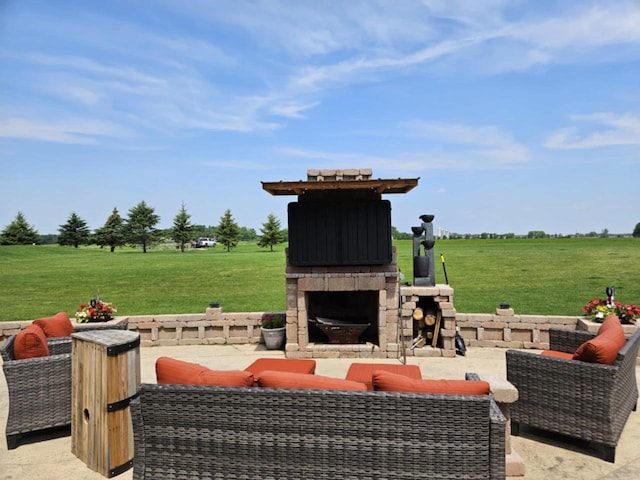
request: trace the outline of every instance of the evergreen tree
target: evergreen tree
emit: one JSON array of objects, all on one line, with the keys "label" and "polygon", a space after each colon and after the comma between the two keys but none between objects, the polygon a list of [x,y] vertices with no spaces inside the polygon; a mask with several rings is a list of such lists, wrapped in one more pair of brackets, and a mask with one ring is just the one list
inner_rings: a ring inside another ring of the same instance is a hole
[{"label": "evergreen tree", "polygon": [[129,215],[125,226],[126,238],[129,243],[133,246],[142,245],[143,253],[147,253],[147,247],[153,243],[158,241],[160,237],[160,233],[155,227],[160,220],[160,216],[156,215],[154,209],[146,205],[144,201],[141,202],[129,210]]},{"label": "evergreen tree", "polygon": [[90,232],[86,222],[82,219],[74,212],[72,213],[64,225],[60,225],[58,241],[59,245],[70,245],[77,249],[80,244],[88,244]]},{"label": "evergreen tree", "polygon": [[116,247],[124,245],[125,243],[124,221],[115,207],[106,221],[103,227],[95,230],[95,241],[99,247],[109,246],[111,252],[114,252]]},{"label": "evergreen tree", "polygon": [[39,243],[39,235],[33,226],[29,225],[22,212],[18,212],[15,218],[0,234],[0,244],[5,245],[34,244]]},{"label": "evergreen tree", "polygon": [[183,253],[185,249],[185,243],[191,239],[194,228],[190,221],[191,216],[187,212],[183,202],[177,215],[174,217],[173,226],[170,231],[171,238],[180,245],[180,249]]},{"label": "evergreen tree", "polygon": [[225,246],[228,252],[229,250],[237,245],[239,241],[239,227],[233,218],[229,209],[228,208],[220,219],[220,222],[216,228],[216,238],[218,242]]},{"label": "evergreen tree", "polygon": [[633,231],[633,237],[640,237],[640,223],[637,223]]},{"label": "evergreen tree", "polygon": [[284,235],[280,228],[280,222],[273,214],[269,214],[266,222],[262,224],[262,228],[260,230],[262,234],[259,239],[258,246],[263,247],[270,247],[270,250],[273,251],[273,246],[284,241]]}]

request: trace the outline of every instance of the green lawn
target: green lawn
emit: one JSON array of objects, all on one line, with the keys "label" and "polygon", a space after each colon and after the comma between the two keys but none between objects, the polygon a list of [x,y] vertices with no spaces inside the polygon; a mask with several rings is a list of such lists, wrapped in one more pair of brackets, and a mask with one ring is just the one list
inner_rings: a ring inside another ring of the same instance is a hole
[{"label": "green lawn", "polygon": [[[273,253],[254,244],[242,244],[229,253],[220,247],[193,250],[181,253],[170,248],[157,248],[146,254],[126,247],[113,253],[94,247],[74,248],[54,246],[0,246],[0,321],[30,319],[64,310],[73,315],[78,304],[90,300],[98,290],[105,301],[115,302],[121,315],[203,312],[210,302],[218,300],[226,312],[283,310],[285,306],[284,245],[279,245]],[[461,240],[439,241],[435,245],[437,283],[445,283],[439,254],[445,254],[449,282],[455,289],[454,304],[458,312],[490,313],[503,301],[509,302],[518,314],[579,315],[582,307],[590,298],[603,297],[606,285],[616,286],[616,299],[628,303],[640,304],[640,284],[636,278],[640,268],[640,238],[580,238],[576,239],[508,240]],[[412,241],[396,241],[399,266],[407,281],[412,281]]]}]

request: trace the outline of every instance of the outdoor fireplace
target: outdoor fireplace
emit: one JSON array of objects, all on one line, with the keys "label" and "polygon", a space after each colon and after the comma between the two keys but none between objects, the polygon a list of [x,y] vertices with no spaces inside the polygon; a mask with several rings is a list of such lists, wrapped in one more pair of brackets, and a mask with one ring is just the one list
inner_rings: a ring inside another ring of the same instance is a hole
[{"label": "outdoor fireplace", "polygon": [[406,328],[400,322],[400,284],[395,251],[391,242],[391,202],[381,199],[384,193],[406,193],[418,185],[418,179],[373,179],[371,169],[351,169],[347,170],[307,170],[307,181],[277,182],[263,182],[263,189],[274,195],[297,195],[297,201],[288,205],[289,242],[286,261],[287,357],[399,357],[401,338],[411,338],[413,332],[409,321]]}]

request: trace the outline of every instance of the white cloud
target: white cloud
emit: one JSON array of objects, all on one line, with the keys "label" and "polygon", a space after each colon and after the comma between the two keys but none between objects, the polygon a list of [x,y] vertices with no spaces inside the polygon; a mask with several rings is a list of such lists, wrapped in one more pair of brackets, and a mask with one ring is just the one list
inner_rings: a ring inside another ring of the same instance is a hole
[{"label": "white cloud", "polygon": [[601,6],[588,3],[581,4],[582,9],[571,9],[559,15],[539,22],[517,23],[512,30],[514,37],[520,38],[538,46],[553,49],[560,49],[564,48],[581,49],[625,43],[640,44],[640,4],[636,2],[623,2],[614,5],[609,2]]},{"label": "white cloud", "polygon": [[281,103],[275,102],[270,108],[269,106],[269,111],[274,115],[282,116],[290,118],[304,118],[303,111],[313,108],[319,104],[319,102],[314,102],[306,104],[298,103],[291,101],[285,101]]},{"label": "white cloud", "polygon": [[[493,74],[585,58],[594,63],[608,57],[590,54],[602,46],[640,43],[640,6],[635,2],[585,6],[581,3],[557,4],[552,18],[506,0],[394,2],[368,0],[343,2],[339,8],[325,3],[280,1],[227,3],[223,8],[213,8],[205,1],[163,3],[174,14],[194,20],[216,35],[186,31],[165,36],[151,24],[137,24],[135,16],[122,20],[101,15],[80,15],[81,22],[63,19],[61,24],[41,16],[37,24],[45,33],[61,35],[69,45],[85,36],[90,39],[90,50],[61,49],[64,53],[13,51],[2,55],[33,69],[31,76],[22,79],[25,88],[50,94],[52,107],[60,99],[90,119],[96,116],[123,129],[147,129],[157,132],[199,130],[250,132],[278,129],[284,126],[264,117],[304,118],[336,89],[392,80],[410,72],[429,77],[445,68],[462,67],[458,74],[473,72]],[[504,163],[527,160],[527,153],[511,140],[492,152],[487,147],[483,155]],[[574,132],[558,132],[555,144],[573,138]],[[38,125],[46,122],[35,114],[29,120]],[[220,30],[234,39],[226,45]],[[240,38],[244,47],[232,47]]]},{"label": "white cloud", "polygon": [[428,9],[419,2],[390,2],[386,0],[352,0],[335,4],[328,2],[293,2],[285,0],[263,2],[234,2],[223,8],[212,9],[208,1],[174,2],[172,6],[177,15],[185,15],[191,18],[206,19],[211,23],[229,25],[244,32],[258,44],[261,50],[280,51],[297,58],[305,58],[331,55],[337,52],[372,51],[419,44],[437,34],[437,26]]},{"label": "white cloud", "polygon": [[416,121],[404,125],[408,137],[429,140],[427,144],[412,147],[414,151],[407,151],[393,154],[387,157],[380,155],[368,155],[352,152],[334,152],[304,149],[290,147],[279,149],[280,153],[290,156],[324,161],[334,168],[350,168],[354,165],[365,165],[380,170],[408,171],[449,170],[485,170],[506,169],[520,167],[529,161],[530,155],[528,149],[515,141],[495,127],[472,127],[463,125],[431,123]]},{"label": "white cloud", "polygon": [[140,86],[144,85],[144,90],[153,89],[163,86],[166,83],[162,77],[150,75],[143,72],[138,68],[126,65],[122,66],[115,65],[104,65],[97,61],[86,57],[68,56],[61,56],[38,53],[33,53],[26,56],[24,60],[47,67],[51,67],[59,71],[69,72],[74,71],[104,79],[109,79],[113,81],[125,82],[128,84],[134,84]]},{"label": "white cloud", "polygon": [[115,134],[118,128],[107,123],[96,121],[76,120],[60,122],[56,122],[36,123],[26,119],[20,118],[11,118],[4,121],[0,122],[0,137],[28,139],[53,142],[57,143],[88,144],[96,143],[96,137],[111,136]]},{"label": "white cloud", "polygon": [[577,125],[560,129],[552,133],[545,142],[546,147],[554,149],[588,149],[604,147],[627,145],[640,145],[640,116],[631,114],[617,115],[610,113],[596,113],[589,115],[574,115],[569,118]]},{"label": "white cloud", "polygon": [[[529,161],[530,157],[529,150],[523,145],[514,140],[511,136],[494,126],[476,126],[439,122],[414,121],[403,123],[407,135],[413,138],[427,139],[431,148],[446,148],[448,161],[461,167],[470,168],[475,165],[475,168],[506,168],[520,165]],[[452,151],[460,153],[451,154]]]}]

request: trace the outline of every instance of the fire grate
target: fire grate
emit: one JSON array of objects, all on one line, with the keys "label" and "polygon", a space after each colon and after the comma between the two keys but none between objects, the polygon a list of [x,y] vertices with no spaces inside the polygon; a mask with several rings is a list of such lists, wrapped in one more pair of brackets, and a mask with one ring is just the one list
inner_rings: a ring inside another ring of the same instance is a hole
[{"label": "fire grate", "polygon": [[330,344],[341,344],[358,343],[360,337],[371,324],[369,323],[350,323],[335,319],[329,319],[320,317],[316,317],[316,319],[308,319],[312,322],[327,336]]}]

